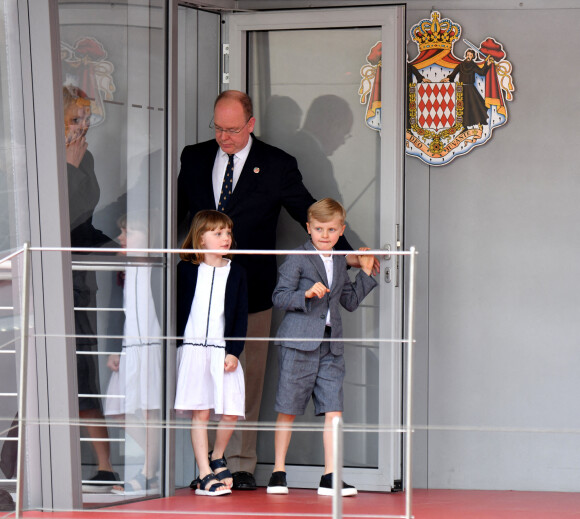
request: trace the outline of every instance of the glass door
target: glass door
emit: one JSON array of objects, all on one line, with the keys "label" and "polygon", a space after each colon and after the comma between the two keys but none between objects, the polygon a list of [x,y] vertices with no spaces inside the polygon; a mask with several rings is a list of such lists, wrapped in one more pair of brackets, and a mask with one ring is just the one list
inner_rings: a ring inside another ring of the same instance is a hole
[{"label": "glass door", "polygon": [[[307,187],[315,198],[332,197],[342,202],[347,210],[347,238],[354,249],[365,244],[373,249],[396,248],[400,239],[403,136],[403,115],[404,12],[402,7],[294,11],[233,14],[226,17],[229,46],[229,88],[248,91],[253,100],[256,119],[255,135],[295,156]],[[345,338],[356,339],[346,343],[344,467],[346,480],[361,489],[389,491],[401,478],[401,438],[398,432],[386,431],[401,425],[402,387],[402,357],[400,344],[387,341],[401,337],[401,313],[402,281],[396,260],[386,254],[382,259],[379,286],[355,313],[343,313]],[[322,431],[306,432],[297,430],[293,435],[287,459],[288,482],[290,486],[317,487],[323,464]],[[361,103],[365,65],[375,63],[375,101],[379,101],[383,115],[379,132],[367,125],[367,105]],[[275,422],[274,404],[277,384],[277,348],[271,343],[260,421]],[[274,434],[265,430],[259,433],[257,483],[266,485],[274,462]],[[305,232],[285,214],[278,227],[278,249],[292,249],[305,241]],[[323,424],[310,407],[301,422]],[[282,315],[275,313],[271,331],[274,336]],[[380,57],[372,60],[373,52]]]},{"label": "glass door", "polygon": [[[72,266],[79,415],[81,422],[81,461],[83,503],[106,503],[159,495],[163,492],[163,447],[161,422],[165,407],[165,259],[162,255],[124,249],[163,248],[166,242],[166,212],[167,40],[167,3],[162,1],[72,2],[61,0],[59,4],[60,36],[71,246],[97,249],[88,253],[72,253]],[[98,253],[100,247],[117,248],[118,252]]]}]

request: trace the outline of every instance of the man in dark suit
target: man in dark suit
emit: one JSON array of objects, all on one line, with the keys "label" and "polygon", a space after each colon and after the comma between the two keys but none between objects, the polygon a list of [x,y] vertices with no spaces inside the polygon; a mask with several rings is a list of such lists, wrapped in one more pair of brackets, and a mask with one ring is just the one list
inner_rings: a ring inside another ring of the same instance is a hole
[{"label": "man in dark suit", "polygon": [[[238,249],[267,250],[276,249],[276,227],[282,207],[305,228],[308,207],[315,201],[303,184],[296,159],[288,154],[255,138],[252,134],[255,123],[251,99],[243,92],[230,90],[222,93],[216,100],[214,107],[215,140],[184,147],[181,157],[181,169],[178,180],[178,218],[181,223],[189,213],[190,220],[196,212],[203,209],[216,209],[224,211],[234,222],[234,238]],[[269,337],[272,309],[272,295],[277,279],[277,266],[275,255],[235,255],[234,260],[246,268],[248,282],[249,302],[248,337]],[[268,341],[247,341],[240,359],[244,370],[246,385],[246,419],[250,422],[258,422],[266,364]],[[225,454],[234,480],[233,489],[252,490],[257,488],[253,474],[257,460],[256,451],[257,431],[236,430]],[[343,237],[336,246],[338,250],[352,249]],[[359,265],[357,255],[350,255],[347,260],[355,266]]]}]

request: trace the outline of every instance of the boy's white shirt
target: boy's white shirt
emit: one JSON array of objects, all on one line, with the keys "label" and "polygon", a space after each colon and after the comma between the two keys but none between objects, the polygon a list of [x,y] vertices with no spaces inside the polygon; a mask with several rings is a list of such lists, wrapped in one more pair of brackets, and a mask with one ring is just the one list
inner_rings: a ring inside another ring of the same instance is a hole
[{"label": "boy's white shirt", "polygon": [[[331,255],[324,256],[321,252],[319,255],[323,262],[326,271],[328,284],[327,288],[331,290],[333,278],[333,256]],[[327,312],[326,321],[326,325],[329,326],[331,325],[330,312],[330,307]]]}]

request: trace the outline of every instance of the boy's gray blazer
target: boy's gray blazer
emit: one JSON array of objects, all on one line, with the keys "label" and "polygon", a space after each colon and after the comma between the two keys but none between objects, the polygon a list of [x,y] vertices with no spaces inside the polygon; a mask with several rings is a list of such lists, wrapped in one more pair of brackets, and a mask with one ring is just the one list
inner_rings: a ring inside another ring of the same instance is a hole
[{"label": "boy's gray blazer", "polygon": [[[354,311],[370,291],[377,285],[376,281],[361,270],[352,283],[347,273],[346,257],[339,255],[333,255],[333,280],[330,292],[321,299],[317,298],[305,299],[305,292],[317,282],[329,286],[324,265],[319,255],[290,255],[280,267],[278,282],[272,297],[275,307],[287,311],[277,333],[277,343],[287,347],[308,351],[315,350],[321,343],[324,336],[327,312],[330,306],[331,328],[331,338],[335,339],[343,336],[339,305],[350,311]],[[330,342],[332,353],[336,355],[342,354],[344,350],[342,341]],[[310,241],[295,250],[316,250]],[[313,338],[316,340],[293,341],[283,340],[287,338]]]}]

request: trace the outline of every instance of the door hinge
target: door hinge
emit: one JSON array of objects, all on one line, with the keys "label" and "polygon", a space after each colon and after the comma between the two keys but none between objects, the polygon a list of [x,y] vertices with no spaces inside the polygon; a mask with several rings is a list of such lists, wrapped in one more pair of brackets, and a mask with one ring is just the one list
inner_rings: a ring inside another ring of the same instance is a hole
[{"label": "door hinge", "polygon": [[229,84],[230,80],[229,70],[229,66],[230,44],[222,44],[222,83]]}]

